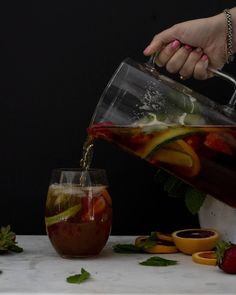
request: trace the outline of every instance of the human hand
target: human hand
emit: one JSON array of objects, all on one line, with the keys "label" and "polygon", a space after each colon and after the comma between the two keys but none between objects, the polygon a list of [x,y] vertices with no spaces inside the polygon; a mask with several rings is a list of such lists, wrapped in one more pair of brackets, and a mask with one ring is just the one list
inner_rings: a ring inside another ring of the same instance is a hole
[{"label": "human hand", "polygon": [[226,30],[225,17],[223,13],[222,13],[215,16],[207,18],[193,20],[177,24],[170,28],[156,35],[144,51],[144,54],[148,56],[157,52],[157,56],[155,60],[158,66],[165,66],[170,73],[178,73],[185,78],[189,78],[192,76],[196,79],[203,80],[212,76],[211,72],[207,70],[209,66],[215,69],[221,69],[227,61],[226,50]]}]

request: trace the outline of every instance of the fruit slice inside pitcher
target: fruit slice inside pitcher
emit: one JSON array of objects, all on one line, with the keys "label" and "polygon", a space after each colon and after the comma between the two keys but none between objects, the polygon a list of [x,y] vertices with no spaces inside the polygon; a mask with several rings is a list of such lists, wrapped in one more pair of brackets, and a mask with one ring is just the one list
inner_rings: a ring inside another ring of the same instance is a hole
[{"label": "fruit slice inside pitcher", "polygon": [[[88,134],[94,139],[101,139],[116,144],[126,151],[135,155],[145,160],[159,168],[164,169],[192,185],[199,190],[210,194],[225,202],[231,206],[236,207],[236,200],[235,196],[236,184],[236,126],[204,126],[186,125],[146,124],[135,124],[127,126],[114,125],[110,122],[102,122],[88,127]],[[219,183],[218,179],[222,180]]]},{"label": "fruit slice inside pitcher", "polygon": [[[90,134],[96,138],[101,138],[116,143],[126,150],[135,154],[140,157],[145,159],[151,163],[158,166],[165,164],[176,172],[189,177],[194,177],[201,171],[201,163],[194,143],[188,138],[195,136],[194,140],[198,142],[202,150],[210,149],[213,155],[216,150],[220,153],[226,153],[225,151],[232,150],[232,149],[227,142],[222,143],[216,147],[211,139],[214,134],[214,138],[222,132],[222,128],[218,127],[185,127],[185,126],[165,128],[160,130],[160,126],[155,129],[153,126],[147,127],[129,126],[119,127],[104,123],[95,125],[88,129],[89,134]],[[236,137],[232,140],[236,145]],[[223,137],[221,136],[221,142]]]},{"label": "fruit slice inside pitcher", "polygon": [[180,172],[182,174],[186,175],[190,177],[196,176],[199,173],[200,169],[200,161],[198,156],[192,147],[187,143],[183,140],[180,139],[173,142],[158,150],[150,157],[149,161],[154,164],[163,163],[169,164],[173,166],[175,170]]}]

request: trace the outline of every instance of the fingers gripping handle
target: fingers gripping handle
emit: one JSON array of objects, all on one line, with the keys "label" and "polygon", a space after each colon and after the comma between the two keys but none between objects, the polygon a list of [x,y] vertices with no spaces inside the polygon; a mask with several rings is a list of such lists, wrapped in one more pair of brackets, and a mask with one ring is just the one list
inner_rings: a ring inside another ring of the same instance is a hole
[{"label": "fingers gripping handle", "polygon": [[[227,107],[232,108],[232,109],[235,107],[236,103],[236,79],[232,76],[222,71],[214,69],[210,67],[207,69],[214,74],[214,75],[223,79],[229,82],[234,85],[234,90],[233,94],[230,99],[227,105]],[[155,67],[155,60],[158,54],[159,53],[152,54],[148,61],[147,64],[154,69]]]}]

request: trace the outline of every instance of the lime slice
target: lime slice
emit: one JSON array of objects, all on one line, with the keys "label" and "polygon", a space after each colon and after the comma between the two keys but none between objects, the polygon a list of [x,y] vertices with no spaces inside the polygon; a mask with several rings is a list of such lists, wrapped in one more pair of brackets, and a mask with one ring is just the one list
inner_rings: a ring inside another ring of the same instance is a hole
[{"label": "lime slice", "polygon": [[192,128],[182,127],[178,127],[180,128],[171,128],[164,131],[158,134],[150,140],[148,142],[144,148],[141,155],[142,158],[148,158],[162,146],[174,141],[180,138],[182,138],[194,133],[198,131],[197,130]]},{"label": "lime slice", "polygon": [[184,125],[196,125],[200,126],[202,125],[206,125],[206,123],[205,119],[201,116],[197,114],[187,114],[185,118],[184,119]]},{"label": "lime slice", "polygon": [[78,213],[81,208],[81,204],[78,204],[60,213],[53,216],[47,217],[45,217],[45,220],[46,226],[49,226],[59,222],[63,220],[66,220],[71,217]]}]

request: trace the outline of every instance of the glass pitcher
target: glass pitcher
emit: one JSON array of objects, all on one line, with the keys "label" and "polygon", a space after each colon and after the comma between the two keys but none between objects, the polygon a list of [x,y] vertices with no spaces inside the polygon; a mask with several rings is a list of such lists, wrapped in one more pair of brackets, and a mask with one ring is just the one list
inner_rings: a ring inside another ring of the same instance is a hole
[{"label": "glass pitcher", "polygon": [[[143,159],[156,166],[165,170],[200,190],[212,195],[230,205],[236,208],[236,114],[234,110],[236,91],[227,105],[221,105],[177,82],[159,73],[154,66],[153,58],[147,63],[138,63],[128,58],[118,68],[105,89],[99,101],[87,132],[93,139],[102,139],[120,146],[126,151]],[[219,71],[212,70],[216,75],[228,80],[236,86],[236,80],[232,77]]]}]

